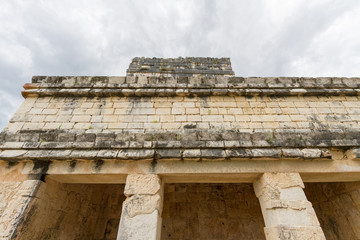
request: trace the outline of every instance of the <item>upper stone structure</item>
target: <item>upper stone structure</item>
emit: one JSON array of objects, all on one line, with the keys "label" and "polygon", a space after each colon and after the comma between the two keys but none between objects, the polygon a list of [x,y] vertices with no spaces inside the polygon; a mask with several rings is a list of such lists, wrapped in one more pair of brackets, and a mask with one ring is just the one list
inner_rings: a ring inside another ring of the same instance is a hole
[{"label": "upper stone structure", "polygon": [[[271,78],[255,77],[247,78],[234,76],[229,58],[182,58],[170,59],[148,58],[134,58],[128,69],[126,77],[90,76],[63,76],[59,77],[35,76],[30,84],[25,84],[22,94],[26,98],[25,105],[12,118],[9,125],[0,135],[0,157],[11,160],[49,158],[63,159],[80,157],[92,159],[100,151],[112,149],[112,154],[107,158],[135,159],[188,158],[188,153],[194,158],[222,158],[233,159],[244,158],[281,157],[330,158],[327,148],[355,148],[354,152],[359,159],[358,149],[360,145],[359,116],[357,99],[360,92],[360,78],[305,78],[287,77]],[[22,148],[26,154],[15,155],[11,151]],[[80,156],[86,148],[89,155]],[[70,151],[51,151],[61,149]],[[310,152],[304,148],[313,148]],[[75,149],[82,149],[78,154]]]},{"label": "upper stone structure", "polygon": [[161,58],[134,58],[131,63],[127,71],[127,76],[136,76],[140,75],[153,76],[163,75],[180,76],[205,75],[217,75],[230,76],[235,75],[231,67],[231,63],[229,58],[215,58],[203,57],[199,58],[191,57],[184,58],[180,57],[178,58],[169,58],[165,59]]}]

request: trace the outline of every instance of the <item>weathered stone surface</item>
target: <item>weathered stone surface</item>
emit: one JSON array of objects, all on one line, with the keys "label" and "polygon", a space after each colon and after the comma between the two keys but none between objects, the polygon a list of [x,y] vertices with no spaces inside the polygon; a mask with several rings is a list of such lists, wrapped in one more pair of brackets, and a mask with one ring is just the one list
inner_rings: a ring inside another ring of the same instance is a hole
[{"label": "weathered stone surface", "polygon": [[257,157],[272,158],[279,158],[281,155],[281,150],[279,149],[251,149],[251,150],[253,157]]},{"label": "weathered stone surface", "polygon": [[321,150],[317,149],[303,149],[302,151],[304,158],[320,158],[321,156]]},{"label": "weathered stone surface", "polygon": [[[30,198],[31,200],[25,214],[20,217],[23,218],[17,230],[16,235],[13,239],[44,239],[48,238],[55,239],[106,239],[104,240],[116,239],[123,201],[126,198],[121,194],[125,185],[113,184],[109,185],[83,184],[63,184],[47,179],[46,183],[42,182],[35,195],[28,196],[23,192],[23,198]],[[15,205],[15,209],[21,209],[19,205]]]},{"label": "weathered stone surface", "polygon": [[303,190],[304,185],[300,176],[298,173],[265,173],[254,183],[254,187],[256,195],[259,199],[266,227],[264,228],[267,239],[325,239],[325,237],[311,203],[307,200]]},{"label": "weathered stone surface", "polygon": [[[170,74],[173,76],[175,75],[184,76],[196,74],[207,75],[235,75],[231,68],[230,58],[183,58],[178,58],[169,59],[153,58],[134,58],[131,63],[127,72],[127,76],[138,76],[138,81],[141,79],[147,83],[147,78],[141,78],[141,76],[151,76],[157,74],[165,75]],[[209,83],[210,78],[206,83]]]},{"label": "weathered stone surface", "polygon": [[[52,77],[38,76],[33,78],[33,83],[24,85],[25,90],[22,93],[24,97],[37,95],[42,96],[95,96],[103,97],[118,96],[140,96],[144,97],[157,95],[158,96],[219,96],[223,95],[232,96],[296,96],[303,95],[307,96],[336,95],[341,95],[358,96],[360,82],[359,78],[334,78],[324,81],[320,78],[254,78],[228,77],[233,75],[229,59],[217,59],[215,60],[223,63],[212,64],[213,59],[209,58],[169,59],[145,59],[136,58],[129,68],[127,77]],[[147,61],[152,67],[142,71],[138,61]],[[205,61],[209,62],[201,65],[191,64],[191,61]],[[207,67],[220,68],[222,70],[207,69]],[[25,119],[19,115],[15,120]],[[160,66],[161,61],[168,67]],[[196,80],[194,82],[193,74],[197,75]],[[189,68],[183,68],[183,63]]]},{"label": "weathered stone surface", "polygon": [[125,201],[124,204],[124,209],[129,217],[132,218],[138,215],[150,214],[159,209],[160,205],[160,196],[158,195],[147,195],[139,194],[141,195],[136,195],[128,197]]},{"label": "weathered stone surface", "polygon": [[135,239],[153,240],[160,239],[162,202],[163,190],[163,185],[158,175],[150,174],[130,174],[127,178],[124,192],[127,198],[124,202],[118,235],[117,239],[130,239],[137,240]]},{"label": "weathered stone surface", "polygon": [[139,194],[148,194],[146,195],[156,194],[160,189],[160,179],[157,175],[153,174],[129,174],[127,178],[125,187],[124,194],[128,196]]},{"label": "weathered stone surface", "polygon": [[145,150],[139,149],[141,150],[120,150],[117,156],[117,158],[122,159],[131,159],[142,160],[153,159],[155,151],[153,150]]},{"label": "weathered stone surface", "polygon": [[126,216],[122,216],[120,223],[119,231],[118,233],[117,240],[157,240],[159,234],[157,230],[158,228],[159,214],[157,210],[156,210],[149,214],[145,214],[137,215],[133,217]]},{"label": "weathered stone surface", "polygon": [[257,197],[263,196],[261,195],[266,192],[268,187],[271,188],[275,189],[279,187],[284,189],[293,187],[297,187],[304,188],[304,185],[301,178],[299,174],[295,173],[265,173],[267,174],[263,174],[261,178],[256,182],[255,186],[255,192]]},{"label": "weathered stone surface", "polygon": [[182,155],[182,153],[180,149],[160,149],[156,150],[156,157],[159,159],[181,159]]},{"label": "weathered stone surface", "polygon": [[201,152],[201,158],[205,160],[208,159],[217,159],[224,160],[226,157],[225,151],[221,149],[202,149]]},{"label": "weathered stone surface", "polygon": [[[65,142],[58,139],[63,135],[63,130],[55,131],[52,132],[54,141],[24,142],[4,142],[0,143],[0,149],[39,148],[90,148],[94,147],[99,148],[186,148],[194,147],[201,148],[209,148],[260,147],[286,147],[290,148],[307,147],[312,148],[316,146],[323,148],[330,147],[346,148],[356,146],[358,139],[359,131],[347,132],[345,136],[334,134],[326,137],[321,131],[307,131],[306,138],[317,140],[308,140],[301,136],[304,132],[300,128],[298,131],[294,131],[279,134],[278,129],[271,133],[275,134],[274,138],[263,140],[234,140],[242,137],[242,133],[232,130],[219,130],[217,131],[205,129],[197,129],[189,131],[174,130],[167,132],[160,130],[157,132],[133,133],[119,132],[115,134],[100,135],[101,141],[96,141],[95,139],[99,133],[88,134],[91,138],[78,138],[76,142]],[[260,133],[258,129],[255,133],[248,132],[246,138],[252,138],[257,139]],[[307,156],[319,156],[310,150]],[[22,138],[22,133],[18,132],[16,138]],[[349,139],[341,140],[336,139],[340,137],[342,138],[346,137]],[[268,134],[270,130],[265,130],[262,134]],[[293,140],[296,135],[301,137],[297,140]],[[114,141],[114,136],[119,140]],[[168,142],[162,140],[168,138]],[[39,134],[40,131],[33,134]],[[182,141],[176,141],[178,139]]]},{"label": "weathered stone surface", "polygon": [[30,202],[35,196],[37,190],[41,183],[41,181],[35,180],[28,180],[21,182],[0,182],[0,239],[13,239],[16,235],[16,231],[21,223],[25,214],[28,209],[28,206]]},{"label": "weathered stone surface", "polygon": [[11,158],[21,157],[25,155],[28,151],[26,150],[5,150],[1,152],[0,153],[0,158],[8,158],[13,159]]},{"label": "weathered stone surface", "polygon": [[305,192],[308,199],[313,205],[315,211],[327,240],[344,239],[358,239],[360,235],[360,223],[359,219],[360,213],[359,197],[360,190],[360,186],[359,182],[337,182],[333,183],[305,183]]},{"label": "weathered stone surface", "polygon": [[346,154],[347,154],[348,158],[352,159],[353,160],[360,160],[360,148],[353,148],[355,149],[348,150]]},{"label": "weathered stone surface", "polygon": [[263,229],[264,223],[259,203],[255,195],[251,184],[245,183],[241,184],[231,183],[227,184],[215,183],[170,183],[165,185],[164,194],[164,204],[162,216],[163,219],[162,224],[161,239],[167,240],[174,239],[211,239],[215,240],[234,239],[244,239],[261,240],[265,239]]},{"label": "weathered stone surface", "polygon": [[307,227],[302,226],[296,227],[280,226],[278,227],[266,227],[264,228],[266,239],[276,240],[299,239],[323,240],[325,240],[325,237],[321,227],[317,226],[305,226]]},{"label": "weathered stone surface", "polygon": [[304,153],[299,149],[282,149],[282,154],[286,159],[286,157],[295,158],[299,158],[304,156]]},{"label": "weathered stone surface", "polygon": [[199,149],[190,149],[188,150],[184,150],[183,152],[183,156],[184,160],[200,160],[201,156],[201,150]]}]

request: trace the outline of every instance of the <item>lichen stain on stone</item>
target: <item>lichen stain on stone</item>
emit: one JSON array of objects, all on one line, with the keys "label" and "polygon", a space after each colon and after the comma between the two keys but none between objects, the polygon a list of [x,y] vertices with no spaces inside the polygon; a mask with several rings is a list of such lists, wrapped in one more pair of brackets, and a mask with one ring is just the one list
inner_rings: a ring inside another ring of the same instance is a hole
[{"label": "lichen stain on stone", "polygon": [[77,162],[76,160],[72,160],[74,161],[70,161],[69,164],[69,172],[73,172],[75,169]]},{"label": "lichen stain on stone", "polygon": [[94,169],[96,172],[100,172],[102,168],[102,167],[104,164],[104,160],[98,159],[96,160],[94,160],[95,166],[94,165]]},{"label": "lichen stain on stone", "polygon": [[157,161],[154,157],[154,160],[151,161],[151,167],[150,171],[151,173],[155,173],[156,171]]},{"label": "lichen stain on stone", "polygon": [[[32,219],[32,216],[36,213],[38,206],[35,202],[30,208],[26,214],[22,215],[14,225],[16,228],[14,232],[13,233],[13,237],[12,235],[11,239],[17,239],[19,233],[27,230],[27,226],[28,226]],[[22,231],[19,231],[20,230]]]},{"label": "lichen stain on stone", "polygon": [[7,163],[6,168],[9,169],[17,165],[18,164],[20,163],[16,161],[10,161],[8,162]]},{"label": "lichen stain on stone", "polygon": [[187,124],[186,126],[185,124],[183,128],[186,129],[192,129],[196,128],[196,124]]},{"label": "lichen stain on stone", "polygon": [[39,174],[46,174],[48,170],[51,163],[48,161],[35,161],[34,160],[33,165],[34,163],[32,171]]}]

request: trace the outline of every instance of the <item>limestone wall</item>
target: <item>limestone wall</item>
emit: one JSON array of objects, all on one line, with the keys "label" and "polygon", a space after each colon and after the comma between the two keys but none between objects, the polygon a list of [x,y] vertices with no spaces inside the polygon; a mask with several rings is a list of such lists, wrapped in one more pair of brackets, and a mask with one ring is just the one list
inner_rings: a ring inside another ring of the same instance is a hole
[{"label": "limestone wall", "polygon": [[235,239],[265,239],[263,230],[264,226],[263,218],[261,212],[259,202],[255,195],[251,184],[165,184],[164,204],[162,218],[162,235],[161,239],[208,239],[221,240],[226,239],[230,240]]},{"label": "limestone wall", "polygon": [[327,240],[350,239],[360,239],[360,186],[359,182],[343,182],[341,183],[309,183],[305,184],[305,192],[310,202],[312,203]]},{"label": "limestone wall", "polygon": [[46,183],[42,184],[30,206],[25,216],[23,223],[18,229],[16,239],[92,239],[116,239],[117,231],[121,215],[122,203],[124,199],[123,191],[124,185],[101,185],[63,184],[47,179]]},{"label": "limestone wall", "polygon": [[[163,97],[35,97],[29,96],[0,135],[0,158],[11,160],[45,158],[49,160],[74,158],[141,159],[207,159],[276,158],[304,158],[309,159],[332,158],[327,149],[334,148],[350,149],[358,146],[360,131],[360,112],[358,106],[359,96],[289,96],[285,97],[253,96]],[[105,150],[88,152],[73,150],[78,149],[94,150],[94,148]],[[353,154],[353,160],[359,155]],[[145,150],[138,151],[139,147]]]},{"label": "limestone wall", "polygon": [[214,96],[210,97],[154,97],[150,98],[122,97],[114,97],[92,98],[56,97],[26,98],[22,106],[12,118],[7,128],[11,133],[19,130],[60,129],[77,129],[92,132],[105,129],[114,130],[130,129],[163,130],[194,128],[208,129],[212,128],[235,129],[246,129],[251,132],[260,129],[290,129],[294,128],[307,129],[335,129],[360,128],[360,114],[358,105],[360,97],[351,96],[308,97],[304,96],[294,97],[243,97]]}]

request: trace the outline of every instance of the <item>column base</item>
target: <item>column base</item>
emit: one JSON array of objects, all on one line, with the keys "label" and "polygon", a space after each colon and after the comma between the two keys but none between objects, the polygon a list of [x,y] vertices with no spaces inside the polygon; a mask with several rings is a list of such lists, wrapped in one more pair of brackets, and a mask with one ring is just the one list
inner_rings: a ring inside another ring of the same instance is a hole
[{"label": "column base", "polygon": [[121,218],[120,227],[118,235],[117,240],[141,240],[158,239],[158,234],[159,236],[158,230],[159,214],[158,209],[149,214],[144,214],[138,215],[134,217],[124,216]]},{"label": "column base", "polygon": [[297,227],[289,226],[284,226],[280,226],[270,227],[266,227],[264,228],[265,234],[267,240],[295,240],[299,239],[304,240],[326,240],[326,239],[322,230],[321,227],[317,226],[301,226]]}]

